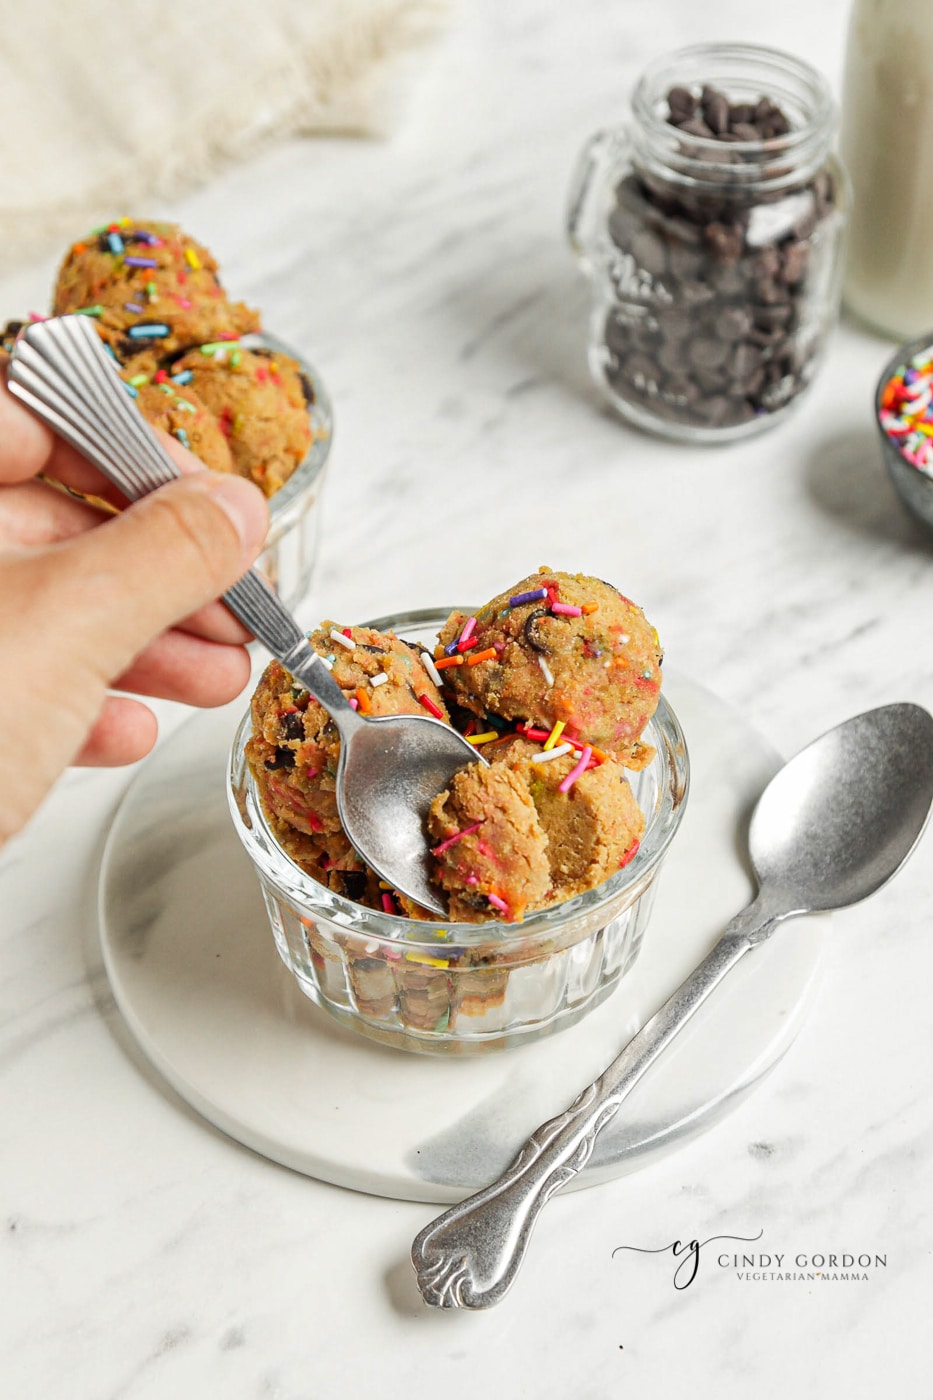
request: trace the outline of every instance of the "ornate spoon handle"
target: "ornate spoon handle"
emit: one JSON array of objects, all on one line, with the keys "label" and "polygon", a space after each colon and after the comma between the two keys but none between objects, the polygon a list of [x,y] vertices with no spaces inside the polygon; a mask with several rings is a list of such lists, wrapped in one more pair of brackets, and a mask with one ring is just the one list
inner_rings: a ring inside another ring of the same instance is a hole
[{"label": "ornate spoon handle", "polygon": [[512,1284],[524,1256],[537,1217],[550,1196],[567,1184],[588,1163],[597,1135],[615,1115],[627,1094],[716,986],[761,936],[762,917],[754,904],[734,919],[712,950],[593,1084],[588,1085],[567,1110],[536,1129],[501,1179],[443,1213],[420,1232],[412,1245],[412,1261],[423,1297],[432,1307],[485,1309],[499,1302]]}]

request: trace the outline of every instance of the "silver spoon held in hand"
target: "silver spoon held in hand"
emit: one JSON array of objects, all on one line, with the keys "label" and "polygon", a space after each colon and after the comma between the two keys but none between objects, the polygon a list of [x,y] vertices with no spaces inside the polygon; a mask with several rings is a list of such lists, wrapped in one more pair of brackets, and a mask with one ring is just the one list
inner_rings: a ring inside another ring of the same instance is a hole
[{"label": "silver spoon held in hand", "polygon": [[933,805],[933,718],[923,708],[907,703],[884,706],[856,716],[823,735],[793,758],[773,778],[756,805],[749,832],[749,851],[759,886],[757,897],[731,923],[711,951],[595,1082],[586,1088],[566,1111],[535,1130],[501,1179],[442,1214],[415,1237],[411,1256],[421,1294],[432,1307],[484,1309],[500,1301],[515,1279],[537,1218],[546,1201],[586,1165],[598,1134],[615,1115],[627,1094],[736,963],[768,938],[786,918],[847,907],[871,895],[895,875],[918,842]]},{"label": "silver spoon held in hand", "polygon": [[[341,739],[336,782],[336,801],[343,830],[362,858],[383,880],[427,910],[446,918],[446,909],[430,880],[425,821],[431,802],[467,762],[487,762],[474,746],[441,720],[425,715],[390,715],[367,718],[356,713],[299,626],[260,574],[251,569],[223,598],[229,608],[331,715]],[[30,325],[12,351],[9,379],[10,392],[81,453],[131,501],[182,475],[132,402],[91,321],[78,314]]]}]

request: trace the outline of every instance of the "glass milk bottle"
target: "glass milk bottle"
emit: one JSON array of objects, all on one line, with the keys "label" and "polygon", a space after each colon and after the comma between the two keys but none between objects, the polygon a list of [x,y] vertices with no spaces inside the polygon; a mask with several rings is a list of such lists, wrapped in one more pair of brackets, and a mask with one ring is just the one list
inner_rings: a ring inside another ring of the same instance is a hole
[{"label": "glass milk bottle", "polygon": [[844,293],[847,306],[871,325],[897,339],[910,339],[933,329],[933,3],[929,0],[855,0],[849,30],[843,100],[842,153],[854,189]]}]

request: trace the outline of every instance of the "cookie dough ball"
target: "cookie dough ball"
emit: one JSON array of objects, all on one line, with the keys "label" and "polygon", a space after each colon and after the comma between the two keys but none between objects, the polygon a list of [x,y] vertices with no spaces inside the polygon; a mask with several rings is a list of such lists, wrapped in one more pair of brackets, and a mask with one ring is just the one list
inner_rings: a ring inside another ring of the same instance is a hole
[{"label": "cookie dough ball", "polygon": [[567,787],[566,782],[581,758],[577,751],[541,762],[542,746],[519,739],[506,742],[488,768],[473,764],[457,772],[448,790],[436,799],[429,814],[429,832],[435,844],[433,878],[449,895],[451,917],[468,922],[492,918],[520,919],[524,913],[556,903],[600,885],[635,856],[645,823],[621,765],[609,758],[585,770]]},{"label": "cookie dough ball", "polygon": [[[328,869],[344,866],[353,870],[363,867],[347,859],[352,849],[342,831],[336,806],[335,783],[340,741],[336,727],[325,712],[276,660],[267,667],[251,702],[253,733],[245,751],[265,808],[277,820],[306,835],[321,838],[314,849],[325,854]],[[363,627],[343,628],[327,621],[309,637],[312,646],[320,655],[332,659],[332,674],[338,685],[367,715],[436,713],[447,720],[445,704],[419,658],[420,649],[412,648],[394,636]]]},{"label": "cookie dough ball", "polygon": [[490,714],[548,729],[561,720],[572,735],[635,768],[645,765],[653,751],[640,742],[640,735],[657,706],[661,680],[661,651],[657,634],[640,609],[609,584],[585,575],[556,572],[543,568],[496,597],[476,613],[475,645],[459,654],[455,646],[468,618],[462,612],[453,613],[440,633],[435,655],[442,659],[450,647],[464,662],[444,670],[445,685],[454,701],[478,715]]},{"label": "cookie dough ball", "polygon": [[280,488],[305,458],[313,439],[308,412],[310,390],[298,364],[289,356],[270,351],[208,346],[189,352],[173,363],[173,372],[190,372],[192,387],[217,416],[227,436],[237,472],[255,481],[268,497]]},{"label": "cookie dough ball", "polygon": [[433,845],[433,880],[446,892],[452,920],[474,922],[491,919],[520,920],[527,909],[539,907],[546,899],[550,885],[546,836],[523,777],[506,764],[481,765],[472,762],[455,774],[448,788],[435,799],[429,811],[428,828]]},{"label": "cookie dough ball", "polygon": [[242,303],[229,301],[217,275],[217,264],[212,254],[174,224],[154,221],[122,220],[93,233],[73,245],[60,268],[53,296],[53,314],[62,315],[80,311],[93,313],[102,335],[123,364],[144,350],[163,361],[189,346],[233,338],[260,329],[259,314]]},{"label": "cookie dough ball", "polygon": [[197,456],[212,470],[229,473],[235,470],[228,443],[214,414],[188,388],[180,388],[167,379],[162,383],[147,383],[135,385],[136,403],[140,411],[150,424],[172,435]]},{"label": "cookie dough ball", "polygon": [[621,765],[610,758],[584,771],[564,793],[560,788],[581,759],[577,751],[546,762],[533,762],[543,752],[540,747],[517,740],[498,761],[515,769],[525,783],[547,840],[550,885],[547,902],[559,902],[598,886],[634,858],[644,830],[644,819]]}]

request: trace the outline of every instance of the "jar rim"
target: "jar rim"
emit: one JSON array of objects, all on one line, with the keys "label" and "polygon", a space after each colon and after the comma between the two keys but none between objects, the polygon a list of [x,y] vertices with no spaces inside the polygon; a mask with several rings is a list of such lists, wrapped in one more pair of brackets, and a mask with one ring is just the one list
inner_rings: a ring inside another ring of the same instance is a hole
[{"label": "jar rim", "polygon": [[[519,941],[559,936],[568,920],[588,919],[625,894],[630,903],[646,889],[679,827],[689,790],[689,764],[686,743],[679,721],[662,693],[657,709],[645,732],[648,739],[656,744],[660,772],[656,812],[646,815],[646,830],[640,846],[630,863],[593,889],[531,914],[515,924],[490,919],[481,923],[461,923],[448,919],[414,920],[368,908],[338,894],[315,881],[286,855],[268,828],[245,757],[245,745],[252,729],[249,710],[242,719],[232,746],[228,771],[228,802],[236,830],[260,874],[287,901],[369,937],[437,953],[444,949],[437,934],[444,932],[446,943],[462,946],[493,943],[505,948]],[[429,608],[391,615],[361,624],[378,630],[409,631],[439,627],[454,609]]]},{"label": "jar rim", "polygon": [[319,372],[294,346],[269,332],[261,331],[240,337],[244,348],[268,349],[293,358],[310,383],[314,398],[307,408],[312,428],[312,441],[306,455],[283,485],[268,498],[270,526],[265,546],[273,545],[291,528],[304,512],[309,492],[320,485],[330,454],[333,436],[333,410],[329,393]]},{"label": "jar rim", "polygon": [[[693,185],[710,186],[714,174],[721,172],[723,185],[755,186],[771,189],[798,182],[817,168],[828,154],[836,128],[837,108],[826,78],[808,62],[784,51],[754,44],[725,44],[713,42],[688,46],[657,58],[643,72],[630,97],[643,155],[660,160],[670,174]],[[720,86],[746,85],[775,102],[789,104],[797,114],[786,134],[769,138],[723,143],[719,138],[685,134],[661,115],[658,107],[672,85],[692,86],[699,83]],[[741,163],[724,163],[724,150],[743,158]]]}]

